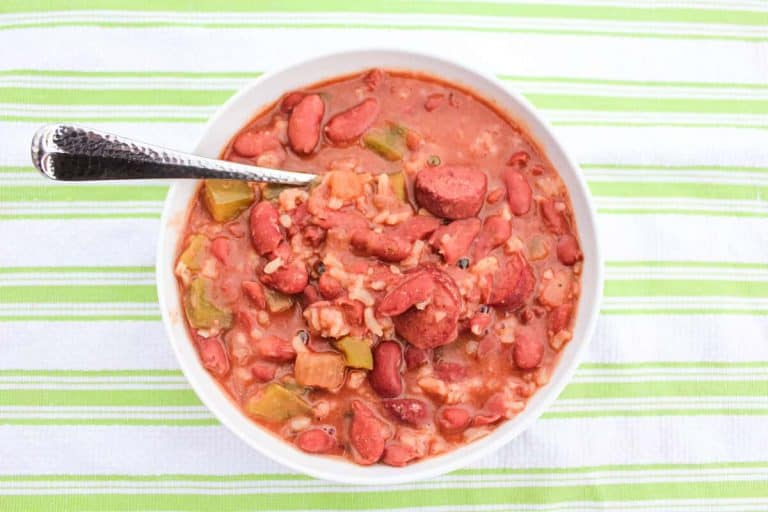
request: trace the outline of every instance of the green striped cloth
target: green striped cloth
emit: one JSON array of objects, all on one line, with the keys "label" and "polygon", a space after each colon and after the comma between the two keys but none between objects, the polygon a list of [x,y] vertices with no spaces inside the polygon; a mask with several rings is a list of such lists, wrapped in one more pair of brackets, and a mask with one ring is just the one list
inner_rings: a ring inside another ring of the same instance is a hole
[{"label": "green striped cloth", "polygon": [[[366,510],[579,512],[584,511],[768,511],[768,0],[371,0],[193,1],[171,0],[0,0],[0,511],[67,510]],[[605,298],[595,338],[571,385],[540,420],[504,449],[463,470],[415,484],[365,488],[321,482],[291,472],[247,448],[207,412],[180,374],[160,323],[152,269],[160,213],[167,185],[155,183],[64,185],[44,182],[29,165],[28,148],[32,132],[44,122],[72,121],[187,150],[210,114],[238,88],[264,71],[316,52],[381,44],[437,52],[468,62],[480,58],[512,88],[520,91],[543,112],[582,167],[596,202],[607,262]]]}]

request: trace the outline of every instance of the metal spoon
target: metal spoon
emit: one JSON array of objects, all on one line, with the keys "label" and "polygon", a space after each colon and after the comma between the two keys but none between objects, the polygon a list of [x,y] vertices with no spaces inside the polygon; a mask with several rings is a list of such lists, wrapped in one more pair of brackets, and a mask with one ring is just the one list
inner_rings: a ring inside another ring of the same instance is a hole
[{"label": "metal spoon", "polygon": [[117,135],[68,124],[55,124],[41,127],[33,137],[31,145],[31,157],[36,168],[49,179],[64,181],[86,181],[144,179],[186,179],[209,178],[235,179],[292,185],[306,185],[315,178],[316,174],[286,171],[206,158],[140,142]]}]

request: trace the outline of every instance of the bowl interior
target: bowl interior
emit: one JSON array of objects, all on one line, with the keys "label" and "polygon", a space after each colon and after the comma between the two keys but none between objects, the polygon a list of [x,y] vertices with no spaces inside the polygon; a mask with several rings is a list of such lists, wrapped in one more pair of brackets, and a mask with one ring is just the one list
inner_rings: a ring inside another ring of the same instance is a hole
[{"label": "bowl interior", "polygon": [[202,366],[186,330],[177,284],[173,273],[175,256],[185,224],[189,205],[197,188],[197,181],[175,182],[167,197],[162,217],[156,269],[160,307],[167,333],[183,372],[200,398],[222,423],[259,452],[295,470],[320,478],[348,483],[371,484],[388,484],[410,481],[451,471],[499,448],[517,435],[539,416],[562,390],[577,366],[579,357],[589,341],[597,316],[602,288],[602,260],[597,237],[595,220],[587,188],[579,168],[566,154],[548,127],[521,96],[511,92],[491,75],[478,72],[438,57],[393,50],[360,50],[317,57],[262,76],[235,95],[209,121],[194,151],[202,156],[217,157],[230,138],[265,105],[274,101],[286,92],[326,79],[374,67],[422,72],[460,85],[493,102],[527,130],[560,174],[569,191],[584,253],[581,295],[577,314],[573,339],[565,348],[549,383],[530,399],[525,410],[515,418],[502,424],[486,437],[448,453],[427,459],[402,468],[394,468],[381,465],[362,467],[345,460],[305,454],[252,422],[244,415]]}]

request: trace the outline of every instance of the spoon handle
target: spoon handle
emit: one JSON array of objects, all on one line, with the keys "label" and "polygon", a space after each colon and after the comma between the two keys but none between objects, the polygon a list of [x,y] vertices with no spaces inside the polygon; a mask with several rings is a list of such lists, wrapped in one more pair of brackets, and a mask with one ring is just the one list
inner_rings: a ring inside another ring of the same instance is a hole
[{"label": "spoon handle", "polygon": [[36,168],[48,178],[65,181],[86,181],[144,179],[188,179],[209,178],[234,179],[293,185],[304,185],[309,183],[317,176],[313,174],[287,171],[247,165],[202,157],[140,142],[117,135],[67,124],[55,124],[41,127],[32,138],[31,157]]}]

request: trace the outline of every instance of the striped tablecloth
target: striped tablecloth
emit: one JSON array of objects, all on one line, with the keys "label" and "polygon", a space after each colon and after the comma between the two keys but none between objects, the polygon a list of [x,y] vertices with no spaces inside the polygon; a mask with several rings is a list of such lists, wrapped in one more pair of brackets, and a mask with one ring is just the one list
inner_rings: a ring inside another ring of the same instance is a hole
[{"label": "striped tablecloth", "polygon": [[[1,0],[0,5],[0,510],[269,510],[342,509],[524,511],[768,510],[768,0],[507,0],[319,1],[109,0]],[[428,481],[383,488],[361,488],[316,481],[290,472],[249,449],[213,419],[186,384],[162,332],[153,280],[154,251],[165,184],[58,185],[44,182],[29,165],[30,134],[43,122],[74,121],[182,149],[189,149],[207,117],[243,83],[282,62],[333,49],[376,44],[433,51],[469,61],[481,58],[512,88],[522,91],[547,117],[584,170],[597,205],[607,263],[604,307],[586,360],[556,404],[532,428],[501,451],[464,470]]]}]

